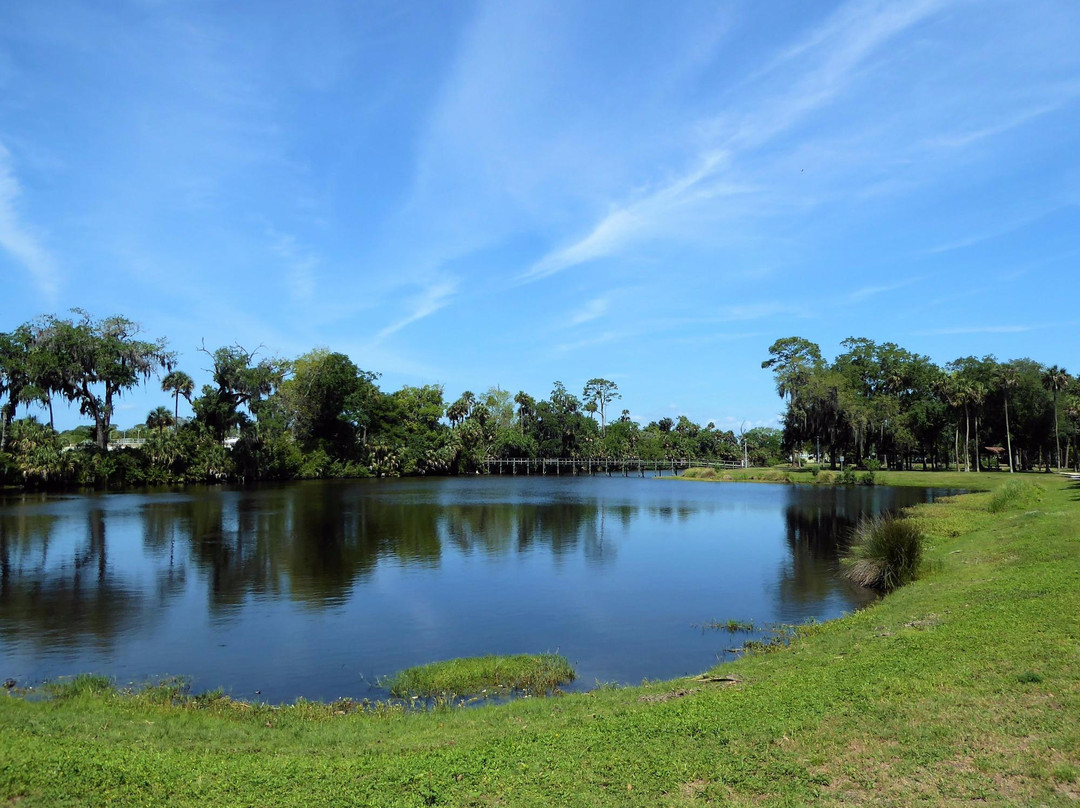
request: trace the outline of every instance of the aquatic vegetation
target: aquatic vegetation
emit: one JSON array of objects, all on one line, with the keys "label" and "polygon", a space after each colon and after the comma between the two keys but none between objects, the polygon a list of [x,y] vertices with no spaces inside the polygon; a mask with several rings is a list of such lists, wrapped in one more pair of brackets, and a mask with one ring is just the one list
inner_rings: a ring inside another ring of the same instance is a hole
[{"label": "aquatic vegetation", "polygon": [[405,669],[380,682],[394,697],[403,698],[415,697],[428,698],[451,695],[475,695],[490,691],[496,694],[515,692],[531,695],[548,695],[560,685],[575,680],[576,672],[565,658],[557,654],[519,655],[492,655],[453,659]]}]

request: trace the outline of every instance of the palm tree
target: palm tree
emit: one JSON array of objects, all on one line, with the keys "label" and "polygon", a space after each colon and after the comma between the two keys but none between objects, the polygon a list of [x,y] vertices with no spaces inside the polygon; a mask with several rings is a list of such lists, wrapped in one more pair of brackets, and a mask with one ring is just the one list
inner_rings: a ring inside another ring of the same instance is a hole
[{"label": "palm tree", "polygon": [[514,397],[514,401],[518,406],[518,418],[521,434],[524,435],[526,421],[532,418],[535,413],[536,403],[533,397],[523,391],[521,391]]},{"label": "palm tree", "polygon": [[1069,375],[1065,369],[1054,365],[1044,372],[1042,378],[1043,386],[1052,392],[1054,405],[1054,417],[1056,452],[1056,467],[1061,468],[1061,448],[1058,419],[1058,393],[1068,386],[1070,379]]},{"label": "palm tree", "polygon": [[[939,399],[943,401],[956,419],[953,423],[954,439],[954,458],[957,472],[960,470],[959,453],[959,410],[961,403],[958,382],[953,374],[941,373],[934,384],[935,392]],[[949,462],[946,458],[946,470]]]},{"label": "palm tree", "polygon": [[174,416],[163,406],[159,406],[149,413],[146,420],[146,426],[151,429],[156,429],[160,435],[163,429],[174,424]]},{"label": "palm tree", "polygon": [[451,422],[452,426],[456,427],[465,421],[473,411],[476,400],[475,395],[470,391],[465,391],[460,397],[447,408],[446,413],[447,417]]},{"label": "palm tree", "polygon": [[179,425],[178,408],[178,401],[181,394],[190,404],[195,384],[189,375],[181,371],[172,371],[166,375],[162,381],[162,391],[174,393],[174,405],[173,424]]},{"label": "palm tree", "polygon": [[1010,473],[1014,473],[1014,466],[1013,457],[1011,449],[1011,437],[1009,423],[1008,401],[1009,391],[1010,388],[1017,386],[1018,382],[1018,375],[1017,368],[1012,364],[1006,364],[999,367],[998,380],[1002,387],[1004,403],[1004,408],[1007,450],[1009,461],[1009,469]]}]

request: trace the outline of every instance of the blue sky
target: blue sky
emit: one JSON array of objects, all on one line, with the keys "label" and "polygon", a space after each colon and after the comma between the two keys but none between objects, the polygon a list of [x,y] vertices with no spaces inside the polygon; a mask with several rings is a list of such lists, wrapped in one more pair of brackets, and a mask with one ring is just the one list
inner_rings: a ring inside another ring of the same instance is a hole
[{"label": "blue sky", "polygon": [[[0,330],[75,306],[138,320],[150,336],[168,336],[183,369],[205,382],[207,361],[195,348],[236,343],[289,357],[321,345],[349,354],[360,367],[382,373],[382,387],[441,382],[448,398],[496,385],[545,397],[557,378],[576,391],[594,375],[615,379],[632,414],[643,421],[678,414],[724,426],[773,423],[781,405],[762,362],[775,338],[797,334],[815,340],[830,357],[847,335],[892,341],[942,362],[968,354],[1031,358],[1080,371],[1080,5],[1073,0],[764,3],[738,2],[286,2],[0,0]],[[152,387],[124,399],[116,422],[130,426],[166,397]],[[67,411],[57,426],[80,420]]]}]

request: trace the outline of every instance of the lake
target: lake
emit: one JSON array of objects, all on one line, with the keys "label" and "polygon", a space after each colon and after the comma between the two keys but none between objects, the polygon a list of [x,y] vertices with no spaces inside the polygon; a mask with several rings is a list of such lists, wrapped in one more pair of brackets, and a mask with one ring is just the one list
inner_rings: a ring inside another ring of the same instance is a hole
[{"label": "lake", "polygon": [[221,687],[235,697],[268,700],[385,697],[376,680],[404,667],[458,656],[555,651],[567,656],[580,674],[572,689],[701,673],[753,636],[702,627],[712,621],[751,620],[758,625],[834,618],[872,601],[871,594],[846,583],[837,575],[837,543],[860,516],[930,500],[949,491],[931,489],[704,483],[645,477],[496,477],[302,482],[242,489],[214,487],[118,494],[10,495],[0,498],[0,675],[26,683],[82,672],[103,673],[126,685],[168,675],[188,675],[195,691]]}]

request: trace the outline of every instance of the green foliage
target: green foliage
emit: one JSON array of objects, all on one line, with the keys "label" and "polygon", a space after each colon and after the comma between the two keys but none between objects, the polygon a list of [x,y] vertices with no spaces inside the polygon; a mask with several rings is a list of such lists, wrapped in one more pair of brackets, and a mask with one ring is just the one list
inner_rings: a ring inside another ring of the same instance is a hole
[{"label": "green foliage", "polygon": [[992,494],[987,505],[987,510],[993,513],[1029,507],[1037,504],[1041,501],[1044,490],[1039,484],[1024,480],[1009,480]]},{"label": "green foliage", "polygon": [[34,350],[49,355],[53,360],[40,366],[44,387],[79,405],[81,413],[94,419],[97,445],[102,449],[107,448],[115,400],[126,391],[145,381],[157,370],[170,368],[175,356],[166,349],[166,340],[148,341],[137,339],[141,326],[119,315],[96,320],[80,309],[74,309],[75,319],[63,319],[51,316],[42,319],[34,331]]},{"label": "green foliage", "polygon": [[843,559],[844,572],[846,577],[859,585],[887,592],[895,589],[914,579],[920,566],[925,538],[917,523],[905,518],[886,515],[862,519],[854,530],[851,544]]},{"label": "green foliage", "polygon": [[474,695],[485,691],[526,693],[532,695],[543,695],[553,692],[559,685],[572,681],[577,676],[565,657],[554,654],[488,656],[454,659],[406,669],[388,678],[382,683],[392,695],[399,698]]},{"label": "green foliage", "polygon": [[27,485],[38,486],[62,482],[72,466],[69,459],[62,450],[58,434],[48,425],[39,423],[35,418],[29,417],[16,422],[12,425],[9,442],[13,467]]},{"label": "green foliage", "polygon": [[116,690],[113,680],[107,677],[93,674],[81,674],[70,678],[63,678],[45,683],[42,688],[53,700],[60,701],[91,696],[105,696],[114,694]]}]

